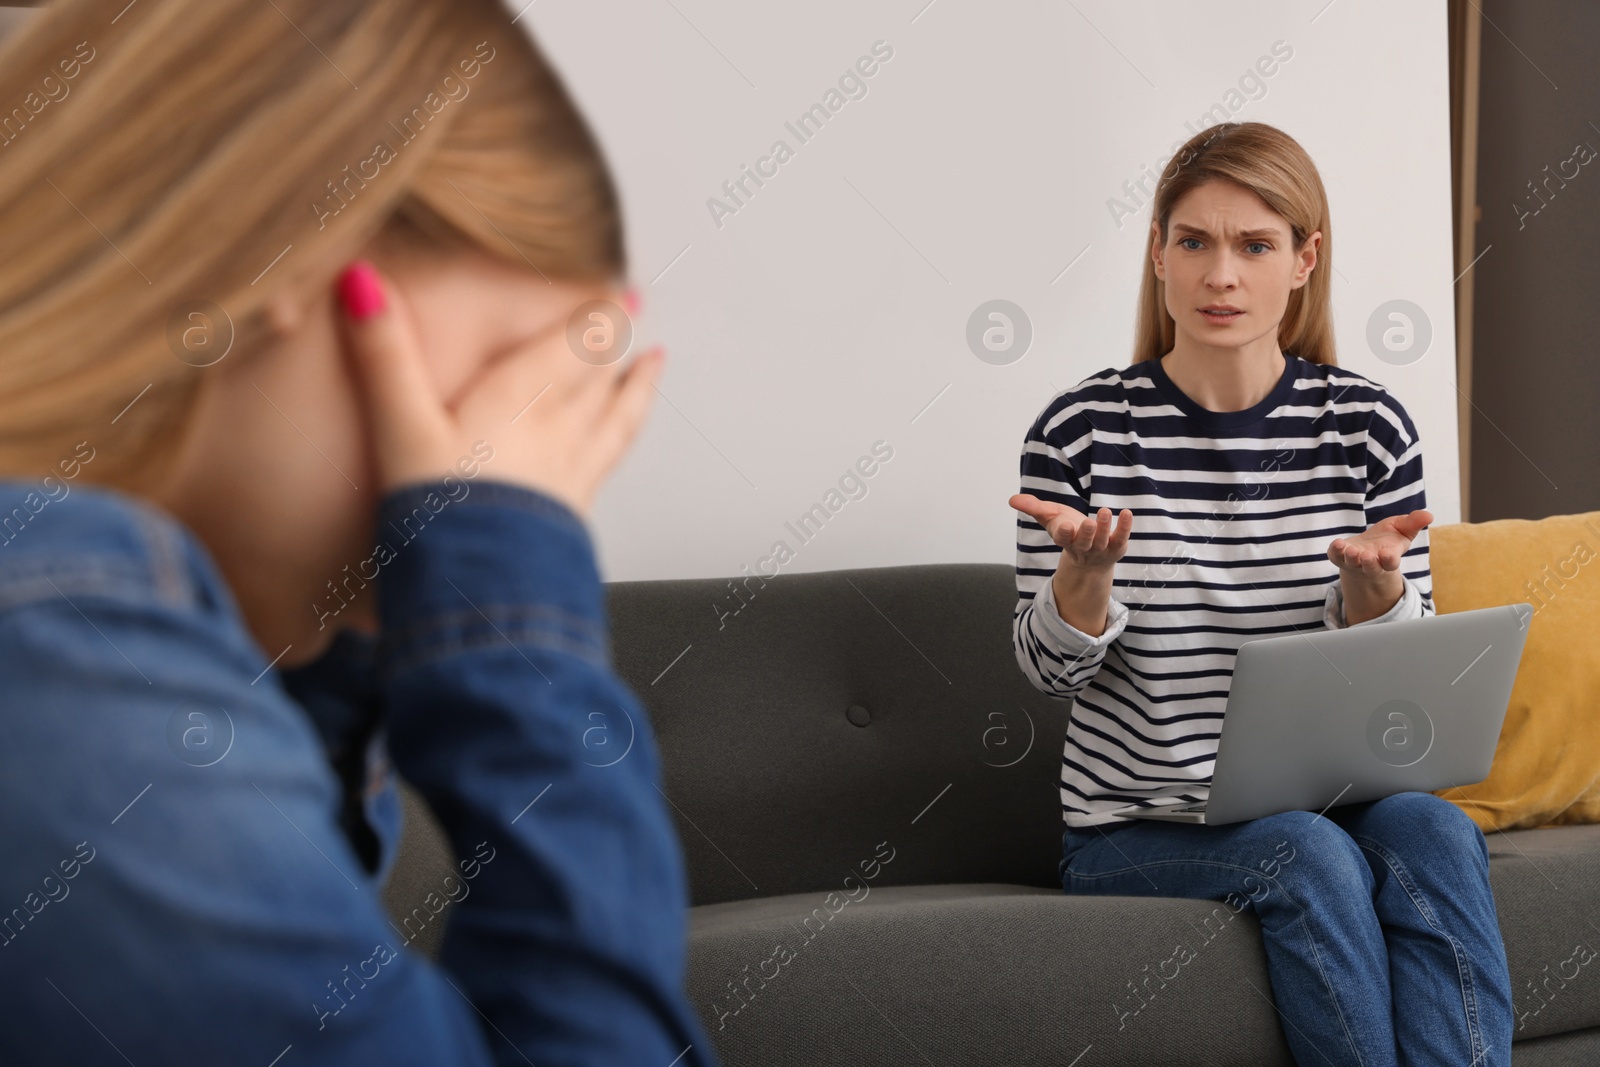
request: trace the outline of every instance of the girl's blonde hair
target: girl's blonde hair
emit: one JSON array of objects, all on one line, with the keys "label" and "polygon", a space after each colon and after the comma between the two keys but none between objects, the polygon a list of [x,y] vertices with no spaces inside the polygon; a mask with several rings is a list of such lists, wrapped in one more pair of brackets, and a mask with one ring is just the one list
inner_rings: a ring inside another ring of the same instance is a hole
[{"label": "girl's blonde hair", "polygon": [[626,271],[619,206],[602,154],[555,71],[496,0],[165,0],[56,0],[0,46],[0,424],[0,474],[13,477],[50,472],[84,441],[94,450],[82,477],[138,494],[156,486],[180,447],[211,361],[231,339],[231,359],[260,346],[267,299],[296,278],[331,276],[373,237],[432,252],[475,248],[553,278],[607,283]]},{"label": "girl's blonde hair", "polygon": [[[1317,264],[1304,285],[1291,291],[1278,334],[1279,348],[1311,362],[1337,366],[1331,308],[1332,235],[1326,195],[1317,169],[1300,144],[1278,128],[1259,122],[1228,122],[1206,128],[1183,145],[1164,168],[1153,199],[1152,218],[1158,221],[1161,245],[1168,244],[1171,211],[1186,193],[1211,180],[1227,180],[1253,192],[1291,225],[1294,250],[1298,251],[1312,232],[1322,231]],[[1165,283],[1156,276],[1153,261],[1146,253],[1137,313],[1133,363],[1158,359],[1173,349],[1176,325],[1165,304]]]}]

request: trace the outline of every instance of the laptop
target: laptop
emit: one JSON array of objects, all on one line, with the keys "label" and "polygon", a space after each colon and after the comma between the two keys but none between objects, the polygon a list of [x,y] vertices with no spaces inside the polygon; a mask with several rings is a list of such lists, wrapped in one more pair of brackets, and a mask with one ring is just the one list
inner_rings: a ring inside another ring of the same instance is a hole
[{"label": "laptop", "polygon": [[1378,624],[1249,640],[1238,648],[1207,800],[1196,805],[1175,797],[1111,812],[1116,816],[1221,825],[1291,810],[1322,812],[1333,806],[1373,800],[1404,791],[1432,791],[1479,782],[1488,776],[1534,608],[1524,601],[1512,604]]}]

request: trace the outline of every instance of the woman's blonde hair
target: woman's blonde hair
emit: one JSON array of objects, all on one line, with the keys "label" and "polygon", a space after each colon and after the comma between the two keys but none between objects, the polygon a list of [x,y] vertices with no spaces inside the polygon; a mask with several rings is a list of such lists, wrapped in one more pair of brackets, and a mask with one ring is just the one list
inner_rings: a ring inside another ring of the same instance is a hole
[{"label": "woman's blonde hair", "polygon": [[477,249],[555,278],[609,282],[626,271],[619,206],[602,154],[555,71],[496,0],[141,0],[56,0],[0,46],[0,372],[0,473],[14,477],[50,472],[85,440],[95,452],[82,477],[137,493],[157,485],[182,442],[209,363],[230,341],[233,354],[255,349],[265,335],[264,303],[297,277],[332,274],[374,237],[425,250]]},{"label": "woman's blonde hair", "polygon": [[[1332,239],[1327,198],[1317,169],[1300,144],[1278,128],[1259,122],[1226,122],[1202,130],[1182,146],[1164,168],[1154,195],[1152,218],[1158,221],[1161,245],[1168,244],[1171,210],[1187,193],[1210,180],[1226,180],[1252,192],[1291,225],[1294,250],[1298,251],[1312,232],[1322,231],[1317,264],[1304,285],[1290,292],[1278,333],[1279,348],[1311,362],[1337,366],[1331,308]],[[1137,313],[1133,363],[1158,359],[1173,349],[1176,324],[1166,308],[1164,282],[1156,276],[1153,261],[1146,253]]]}]

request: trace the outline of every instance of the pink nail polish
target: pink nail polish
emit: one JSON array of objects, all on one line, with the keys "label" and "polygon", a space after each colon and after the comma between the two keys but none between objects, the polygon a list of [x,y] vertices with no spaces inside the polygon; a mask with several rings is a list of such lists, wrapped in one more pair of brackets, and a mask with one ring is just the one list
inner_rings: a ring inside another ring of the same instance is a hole
[{"label": "pink nail polish", "polygon": [[344,310],[355,320],[363,320],[384,310],[386,301],[382,286],[371,263],[362,259],[352,264],[341,274],[337,285]]},{"label": "pink nail polish", "polygon": [[636,287],[630,286],[624,291],[624,305],[625,309],[629,315],[637,315],[640,307],[640,297]]}]

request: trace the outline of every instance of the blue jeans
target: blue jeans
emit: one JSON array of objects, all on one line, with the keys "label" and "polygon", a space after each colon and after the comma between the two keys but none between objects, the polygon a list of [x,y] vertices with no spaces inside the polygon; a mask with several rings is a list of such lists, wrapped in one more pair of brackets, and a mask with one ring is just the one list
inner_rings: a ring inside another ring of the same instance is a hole
[{"label": "blue jeans", "polygon": [[1069,894],[1184,897],[1225,901],[1203,925],[1184,932],[1178,953],[1116,1002],[1123,1029],[1147,1006],[1156,1007],[1159,987],[1174,979],[1235,914],[1249,907],[1259,919],[1272,995],[1297,1065],[1430,1065],[1510,1067],[1513,1024],[1510,977],[1488,875],[1488,849],[1481,830],[1458,806],[1429,792],[1402,792],[1379,800],[1330,808],[1324,813],[1292,811],[1219,827],[1119,817],[1114,825],[1065,829],[1060,873]]}]

